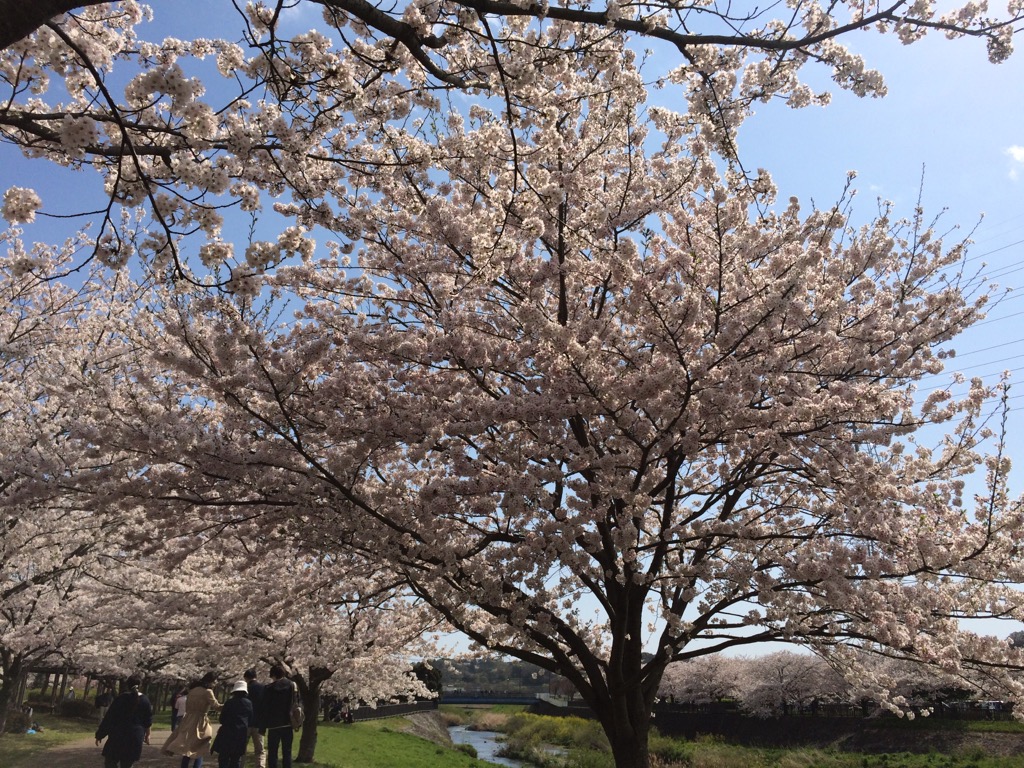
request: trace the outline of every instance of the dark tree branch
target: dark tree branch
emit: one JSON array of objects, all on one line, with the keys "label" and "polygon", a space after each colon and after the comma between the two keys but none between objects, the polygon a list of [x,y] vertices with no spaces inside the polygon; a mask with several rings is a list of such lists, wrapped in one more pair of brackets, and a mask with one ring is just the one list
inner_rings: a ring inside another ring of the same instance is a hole
[{"label": "dark tree branch", "polygon": [[103,4],[103,0],[34,0],[30,2],[25,0],[0,0],[0,49],[6,48],[31,34],[52,18],[79,8]]},{"label": "dark tree branch", "polygon": [[[650,24],[646,19],[624,18],[609,18],[607,12],[586,10],[582,8],[535,3],[524,7],[505,0],[462,0],[459,4],[483,17],[531,16],[540,19],[546,18],[608,28],[666,41],[684,52],[692,45],[717,45],[780,52],[804,49],[881,22],[906,25],[977,37],[992,37],[998,29],[1021,20],[1021,13],[1009,19],[975,27],[962,26],[953,22],[917,18],[906,14],[907,0],[898,0],[874,13],[844,24],[807,34],[775,34],[767,36],[745,34],[738,29],[732,34],[697,34],[671,27]],[[346,13],[405,46],[419,63],[438,80],[457,87],[471,87],[478,84],[443,69],[430,59],[426,49],[437,50],[446,46],[445,36],[422,34],[410,25],[386,12],[369,0],[311,0],[336,12]],[[19,0],[0,0],[0,48],[6,48],[33,32],[55,16],[80,8],[103,4],[94,0],[41,0],[34,2]],[[794,24],[786,28],[788,32],[798,27]]]}]

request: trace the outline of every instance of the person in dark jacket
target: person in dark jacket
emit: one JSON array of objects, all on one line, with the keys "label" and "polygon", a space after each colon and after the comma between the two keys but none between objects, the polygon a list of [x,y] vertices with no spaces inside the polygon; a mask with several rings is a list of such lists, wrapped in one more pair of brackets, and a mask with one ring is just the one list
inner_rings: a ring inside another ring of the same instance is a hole
[{"label": "person in dark jacket", "polygon": [[128,678],[121,694],[115,698],[107,710],[95,733],[96,745],[100,746],[103,739],[107,739],[102,751],[105,768],[130,768],[141,758],[143,743],[149,743],[153,718],[152,706],[147,697],[140,692],[141,681],[136,675]]},{"label": "person in dark jacket", "polygon": [[220,726],[210,750],[218,755],[219,768],[240,768],[248,737],[249,726],[253,718],[253,705],[247,695],[247,684],[243,680],[234,684],[230,697],[224,705],[219,718]]},{"label": "person in dark jacket", "polygon": [[272,682],[264,688],[261,713],[257,718],[266,729],[267,735],[267,749],[268,757],[267,768],[278,768],[278,748],[280,747],[282,768],[292,768],[292,757],[293,731],[290,715],[292,703],[297,694],[294,683],[286,677],[285,669],[280,665],[274,665],[270,671]]},{"label": "person in dark jacket", "polygon": [[102,720],[114,699],[114,692],[104,684],[95,699],[95,707],[98,711],[98,720]]},{"label": "person in dark jacket", "polygon": [[244,672],[243,678],[247,684],[248,697],[253,704],[254,715],[249,725],[249,736],[252,743],[255,768],[266,768],[266,753],[264,746],[265,726],[261,720],[263,696],[265,685],[257,681],[257,674],[255,669],[249,669]]}]

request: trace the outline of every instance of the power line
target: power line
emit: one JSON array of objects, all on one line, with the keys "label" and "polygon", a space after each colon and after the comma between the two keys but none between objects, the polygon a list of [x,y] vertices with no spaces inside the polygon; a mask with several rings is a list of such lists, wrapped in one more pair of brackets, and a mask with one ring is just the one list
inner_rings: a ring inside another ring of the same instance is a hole
[{"label": "power line", "polygon": [[[957,353],[954,359],[957,359],[1009,346],[1020,343],[1020,340],[1014,340],[970,351],[962,353]],[[1009,360],[1013,358],[1005,358]]]},{"label": "power line", "polygon": [[982,326],[997,322],[1017,316],[1024,315],[1024,310],[1022,310],[1017,312],[995,318],[987,319],[971,326],[972,328],[976,328]]}]

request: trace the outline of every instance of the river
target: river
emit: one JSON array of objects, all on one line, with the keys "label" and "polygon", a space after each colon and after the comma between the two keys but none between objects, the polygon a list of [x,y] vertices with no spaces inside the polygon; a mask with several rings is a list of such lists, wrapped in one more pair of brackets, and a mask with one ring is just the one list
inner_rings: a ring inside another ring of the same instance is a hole
[{"label": "river", "polygon": [[522,768],[525,764],[520,761],[498,756],[497,753],[502,745],[499,739],[499,734],[492,731],[484,731],[470,730],[465,726],[454,726],[448,729],[454,744],[469,744],[475,748],[479,759],[510,768]]}]

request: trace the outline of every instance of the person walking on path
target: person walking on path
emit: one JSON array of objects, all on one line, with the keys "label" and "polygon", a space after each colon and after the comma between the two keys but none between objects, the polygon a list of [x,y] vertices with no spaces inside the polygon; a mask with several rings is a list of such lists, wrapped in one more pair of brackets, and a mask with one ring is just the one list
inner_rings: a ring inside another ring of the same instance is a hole
[{"label": "person walking on path", "polygon": [[247,695],[248,690],[246,681],[238,681],[233,686],[230,697],[225,703],[219,718],[220,726],[210,750],[218,755],[219,768],[241,768],[241,763],[247,744],[250,724],[253,716],[253,704]]},{"label": "person walking on path", "polygon": [[210,755],[210,745],[213,735],[213,729],[208,717],[209,709],[219,709],[220,705],[212,688],[218,678],[214,672],[209,672],[198,682],[191,687],[186,698],[186,707],[185,714],[175,731],[164,744],[163,750],[166,755],[182,755],[181,768],[188,768],[190,757],[193,761],[193,768],[202,768],[203,758]]},{"label": "person walking on path", "polygon": [[247,685],[248,697],[253,705],[254,713],[249,725],[248,734],[253,746],[253,758],[255,768],[266,768],[266,752],[264,748],[265,725],[262,719],[262,710],[265,685],[257,681],[257,674],[255,669],[250,668],[244,672],[243,676]]},{"label": "person walking on path", "polygon": [[184,716],[186,708],[188,690],[183,687],[175,696],[172,704],[171,721],[171,725],[172,731],[176,731]]},{"label": "person walking on path", "polygon": [[267,768],[278,768],[278,748],[281,752],[281,768],[292,768],[292,755],[293,733],[290,714],[293,700],[297,694],[295,684],[285,676],[285,669],[278,663],[270,669],[271,683],[265,687],[263,694],[262,712],[259,718],[267,733],[267,751],[268,755]]},{"label": "person walking on path", "polygon": [[130,768],[141,758],[143,743],[149,744],[153,715],[152,705],[146,696],[140,692],[141,679],[133,675],[126,681],[124,690],[109,706],[95,733],[96,747],[106,738],[102,752],[105,768]]}]

